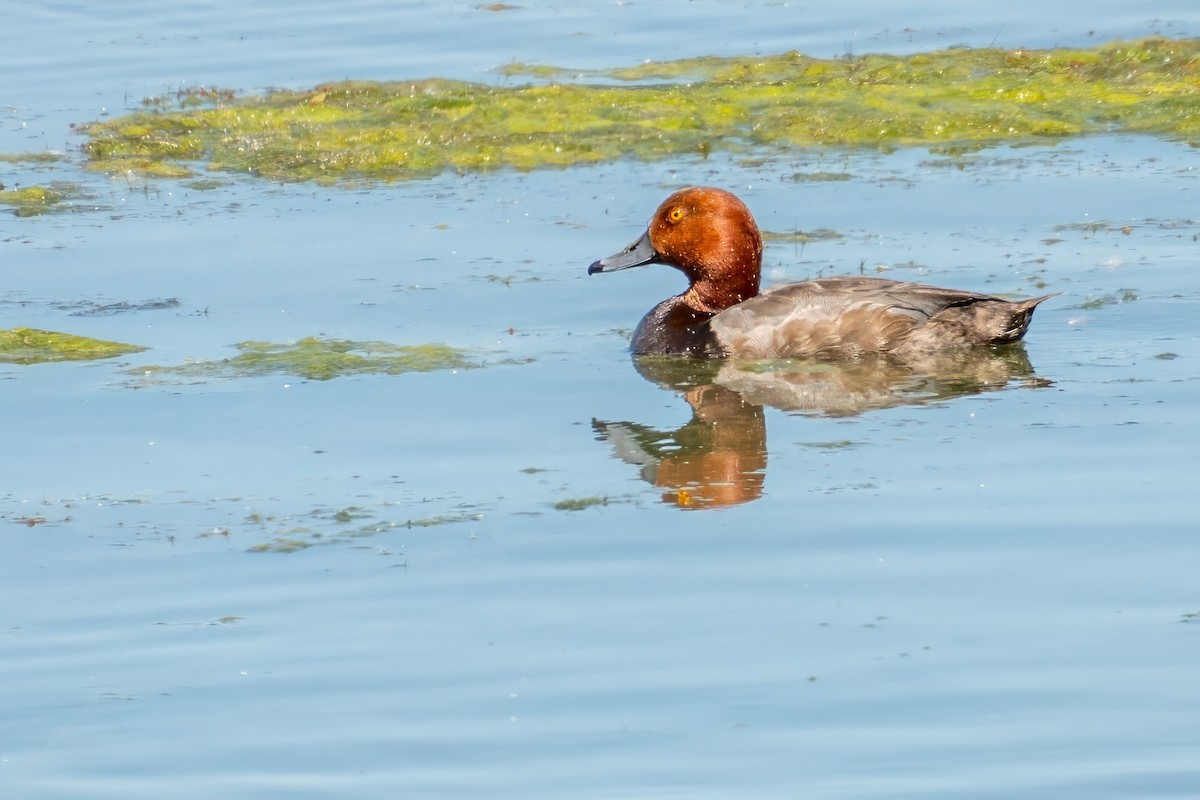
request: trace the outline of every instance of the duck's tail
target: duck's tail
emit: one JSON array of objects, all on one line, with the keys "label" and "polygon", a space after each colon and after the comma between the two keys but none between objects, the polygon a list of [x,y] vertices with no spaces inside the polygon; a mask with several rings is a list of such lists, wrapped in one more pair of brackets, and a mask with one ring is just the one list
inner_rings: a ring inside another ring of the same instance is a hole
[{"label": "duck's tail", "polygon": [[1017,342],[1025,335],[1037,306],[1056,295],[1052,294],[1015,302],[991,296],[972,294],[957,300],[930,317],[925,324],[917,327],[894,352],[901,355],[932,352],[949,347],[999,345]]},{"label": "duck's tail", "polygon": [[1016,302],[1003,302],[1003,311],[996,309],[995,320],[1000,323],[998,331],[990,341],[994,344],[1004,344],[1019,341],[1025,334],[1030,324],[1034,312],[1038,305],[1062,293],[1057,292],[1051,294]]}]

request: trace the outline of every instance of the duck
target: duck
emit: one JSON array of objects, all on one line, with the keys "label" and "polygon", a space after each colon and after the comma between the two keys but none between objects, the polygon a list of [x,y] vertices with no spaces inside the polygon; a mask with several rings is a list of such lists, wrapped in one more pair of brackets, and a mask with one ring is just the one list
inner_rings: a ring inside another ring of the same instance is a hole
[{"label": "duck", "polygon": [[630,345],[633,354],[702,358],[777,359],[806,358],[833,360],[854,359],[873,354],[906,359],[953,348],[1003,345],[1023,339],[1037,306],[1055,294],[1015,301],[974,292],[867,276],[821,277],[760,291],[763,248],[761,233],[747,205],[731,192],[716,187],[688,187],[672,193],[657,209],[643,234],[621,251],[592,263],[587,271],[590,276],[659,262],[677,268],[688,278],[689,288],[652,308],[636,326]]}]

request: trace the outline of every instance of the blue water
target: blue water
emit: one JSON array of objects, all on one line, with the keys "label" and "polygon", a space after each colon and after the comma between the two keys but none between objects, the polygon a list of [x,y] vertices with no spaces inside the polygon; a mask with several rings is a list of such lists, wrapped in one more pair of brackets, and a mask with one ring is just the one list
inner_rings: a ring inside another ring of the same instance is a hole
[{"label": "blue water", "polygon": [[[856,154],[803,151],[757,164],[725,155],[341,189],[234,179],[213,190],[84,173],[70,127],[179,86],[304,86],[342,77],[387,79],[436,75],[491,81],[509,60],[589,68],[712,53],[908,51],[955,45],[1045,46],[1200,31],[1194,3],[1067,3],[983,12],[956,4],[624,3],[521,2],[499,13],[468,4],[361,3],[335,5],[27,4],[6,11],[0,34],[0,152],[61,149],[69,159],[56,167],[0,164],[7,186],[72,179],[93,193],[72,213],[0,220],[3,322],[141,343],[149,351],[109,362],[0,367],[6,452],[0,476],[0,784],[12,798],[582,797],[587,798],[1149,798],[1200,794],[1200,614],[1194,460],[1200,433],[1197,151],[1180,142],[1118,135],[985,151],[953,164],[922,150]],[[624,350],[629,329],[681,280],[666,268],[587,278],[585,265],[631,241],[667,191],[686,182],[720,184],[743,195],[767,231],[835,229],[842,239],[767,247],[766,282],[859,271],[1017,295],[1063,292],[1039,309],[1025,347],[1031,370],[965,395],[925,402],[920,390],[862,414],[767,406],[727,418],[749,430],[717,455],[750,490],[724,509],[681,508],[667,469],[630,445],[629,430],[685,439],[709,405],[638,375]],[[140,367],[230,357],[241,340],[285,342],[311,335],[402,343],[445,342],[475,353],[478,369],[309,381],[291,376],[205,380],[147,376]],[[96,304],[177,298],[174,309],[79,315]],[[818,170],[850,173],[846,182],[794,180]],[[558,502],[606,499],[575,512]]]}]

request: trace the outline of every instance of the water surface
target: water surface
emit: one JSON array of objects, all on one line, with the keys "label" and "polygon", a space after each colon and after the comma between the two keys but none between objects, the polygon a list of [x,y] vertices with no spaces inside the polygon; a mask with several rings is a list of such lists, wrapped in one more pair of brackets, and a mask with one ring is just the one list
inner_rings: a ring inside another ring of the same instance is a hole
[{"label": "water surface", "polygon": [[[788,3],[553,4],[499,12],[422,3],[277,6],[21,6],[4,28],[3,73],[30,76],[6,88],[0,151],[64,149],[71,157],[56,168],[4,165],[8,185],[69,178],[93,192],[76,212],[0,221],[5,322],[146,344],[148,352],[108,362],[0,367],[8,449],[0,487],[0,780],[19,798],[260,797],[1189,797],[1200,783],[1194,453],[1198,435],[1197,151],[1174,141],[1116,135],[946,159],[918,149],[885,154],[811,151],[753,161],[727,156],[464,176],[346,190],[230,179],[213,190],[85,174],[69,127],[178,85],[301,86],[344,77],[383,79],[436,74],[489,81],[511,59],[590,68],[705,53],[910,51],[952,45],[1042,46],[1200,29],[1192,4],[1063,4],[1031,14],[1020,3],[997,17],[940,3],[828,10]],[[698,431],[693,398],[639,374],[626,353],[627,333],[650,305],[681,288],[679,275],[663,267],[588,278],[585,265],[630,241],[669,190],[686,183],[717,183],[741,194],[770,232],[834,230],[840,238],[768,246],[766,283],[861,271],[1005,294],[1063,293],[1037,311],[1020,369],[976,391],[938,398],[901,388],[903,403],[862,410],[720,405],[744,428],[735,448],[752,489],[719,510],[688,503],[624,433],[675,443]],[[478,368],[312,381],[288,375],[176,380],[144,375],[145,366],[232,357],[240,341],[288,342],[314,335],[363,341],[443,342],[473,353]],[[100,314],[97,306],[167,299],[178,305]],[[817,172],[843,172],[847,181],[806,180]]]}]

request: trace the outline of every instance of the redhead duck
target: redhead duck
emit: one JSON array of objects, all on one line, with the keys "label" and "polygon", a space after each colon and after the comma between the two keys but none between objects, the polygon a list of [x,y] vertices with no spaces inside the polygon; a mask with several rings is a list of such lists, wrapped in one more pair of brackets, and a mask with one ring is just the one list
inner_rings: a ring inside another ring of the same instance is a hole
[{"label": "redhead duck", "polygon": [[1053,295],[1012,302],[988,295],[870,277],[830,277],[789,284],[759,293],[763,240],[747,206],[733,194],[715,187],[692,187],[674,193],[657,209],[645,233],[622,251],[589,265],[589,275],[658,262],[674,266],[688,276],[688,290],[657,305],[639,322],[630,345],[635,354],[681,355],[702,358],[854,358],[870,352],[905,358],[954,347],[1011,343],[1023,338],[1036,306]]}]

